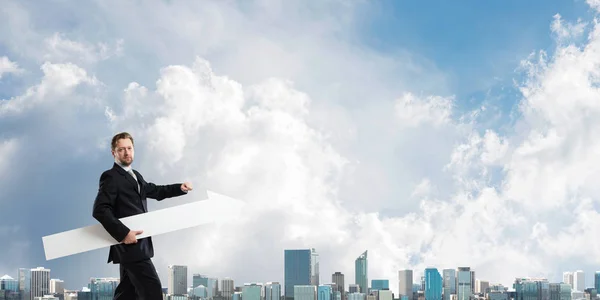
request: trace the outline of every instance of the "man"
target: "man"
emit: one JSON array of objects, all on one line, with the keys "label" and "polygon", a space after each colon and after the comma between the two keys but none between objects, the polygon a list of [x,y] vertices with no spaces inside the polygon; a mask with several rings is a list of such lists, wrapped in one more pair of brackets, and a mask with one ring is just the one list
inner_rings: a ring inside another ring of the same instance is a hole
[{"label": "man", "polygon": [[189,182],[166,185],[157,185],[146,181],[138,171],[131,169],[134,158],[134,142],[132,136],[125,131],[114,136],[111,143],[111,151],[115,161],[112,168],[103,172],[100,177],[99,188],[93,207],[93,216],[119,244],[110,247],[108,263],[120,264],[120,282],[114,293],[114,299],[126,299],[163,300],[161,283],[151,259],[154,255],[153,246],[151,236],[137,240],[137,236],[144,230],[130,229],[118,219],[147,212],[147,198],[159,200],[183,195],[192,190],[192,186]]}]

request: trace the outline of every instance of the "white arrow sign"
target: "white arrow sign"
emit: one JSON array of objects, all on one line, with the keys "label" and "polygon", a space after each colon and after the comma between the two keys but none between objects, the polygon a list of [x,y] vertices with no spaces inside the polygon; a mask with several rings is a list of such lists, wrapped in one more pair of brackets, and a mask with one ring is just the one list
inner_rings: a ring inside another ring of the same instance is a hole
[{"label": "white arrow sign", "polygon": [[[214,222],[219,223],[229,221],[239,215],[245,203],[239,200],[215,193],[207,190],[208,200],[199,201],[127,217],[119,219],[131,230],[143,230],[143,233],[137,236],[138,239],[176,231]],[[49,260],[120,244],[99,224],[97,224],[42,237],[46,260]]]}]

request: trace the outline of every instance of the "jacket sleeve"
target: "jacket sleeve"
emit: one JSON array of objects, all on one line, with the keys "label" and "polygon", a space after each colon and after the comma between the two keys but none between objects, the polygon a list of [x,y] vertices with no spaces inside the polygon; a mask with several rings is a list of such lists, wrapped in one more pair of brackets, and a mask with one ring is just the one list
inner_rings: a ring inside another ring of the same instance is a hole
[{"label": "jacket sleeve", "polygon": [[113,177],[108,172],[104,172],[100,178],[98,193],[94,202],[92,215],[105,229],[117,242],[122,242],[131,229],[126,226],[115,216],[114,212],[117,195],[117,187]]},{"label": "jacket sleeve", "polygon": [[157,185],[150,182],[145,182],[146,196],[148,197],[160,201],[164,199],[183,195],[188,193],[181,190],[182,183],[179,183],[167,185]]}]

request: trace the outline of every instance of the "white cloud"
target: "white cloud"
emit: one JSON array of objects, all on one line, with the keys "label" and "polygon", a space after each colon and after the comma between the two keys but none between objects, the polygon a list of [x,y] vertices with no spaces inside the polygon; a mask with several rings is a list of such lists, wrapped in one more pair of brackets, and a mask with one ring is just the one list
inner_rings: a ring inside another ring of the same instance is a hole
[{"label": "white cloud", "polygon": [[96,45],[84,42],[80,42],[68,39],[63,34],[55,33],[53,35],[45,39],[44,42],[46,50],[43,56],[44,60],[55,62],[75,62],[85,64],[89,64],[96,63],[100,61],[108,59],[113,56],[121,56],[123,53],[123,40],[117,40],[114,46],[111,46],[105,43],[99,43]]},{"label": "white cloud", "polygon": [[12,61],[6,56],[2,56],[1,58],[0,56],[0,79],[7,74],[19,74],[25,71],[19,67],[17,63]]},{"label": "white cloud", "polygon": [[588,24],[584,22],[580,19],[578,19],[576,24],[568,23],[565,24],[560,14],[554,15],[554,20],[551,25],[552,32],[556,34],[557,39],[561,42],[571,39],[580,37],[584,34],[585,29]]},{"label": "white cloud", "polygon": [[453,97],[446,98],[438,96],[431,96],[424,98],[420,98],[411,93],[406,93],[396,101],[396,113],[399,119],[403,122],[405,126],[411,127],[415,127],[420,125],[429,123],[435,126],[442,126],[451,122],[451,118],[453,102]]}]

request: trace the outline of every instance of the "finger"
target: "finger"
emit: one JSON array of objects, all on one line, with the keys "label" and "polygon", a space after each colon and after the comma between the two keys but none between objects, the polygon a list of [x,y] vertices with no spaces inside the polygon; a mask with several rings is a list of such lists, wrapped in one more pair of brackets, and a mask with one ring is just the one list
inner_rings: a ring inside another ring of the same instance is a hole
[{"label": "finger", "polygon": [[136,235],[142,234],[143,232],[143,230],[138,230],[137,232],[136,230]]}]

